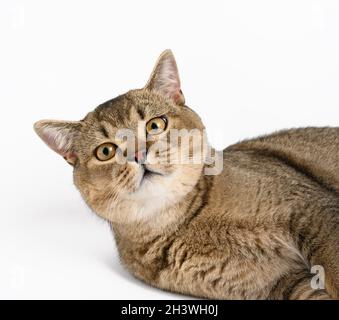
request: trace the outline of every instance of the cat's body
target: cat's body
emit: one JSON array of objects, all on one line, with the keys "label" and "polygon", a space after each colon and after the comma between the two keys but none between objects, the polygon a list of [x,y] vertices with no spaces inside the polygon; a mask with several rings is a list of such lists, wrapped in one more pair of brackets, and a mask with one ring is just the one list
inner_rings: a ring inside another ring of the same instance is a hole
[{"label": "cat's body", "polygon": [[[339,298],[339,128],[313,128],[289,130],[236,144],[223,151],[223,171],[216,175],[205,175],[205,169],[212,164],[170,164],[165,161],[159,164],[142,164],[138,161],[140,154],[125,164],[118,164],[118,153],[110,155],[113,145],[105,146],[112,141],[119,149],[124,143],[113,139],[117,128],[125,127],[137,131],[137,122],[145,121],[147,130],[149,123],[161,127],[160,133],[153,134],[152,141],[147,143],[147,158],[168,156],[167,152],[179,152],[173,145],[161,152],[152,150],[154,140],[163,143],[168,139],[170,129],[197,128],[202,132],[203,126],[198,116],[185,105],[173,56],[168,50],[161,57],[145,89],[132,91],[100,106],[80,122],[70,122],[40,121],[35,127],[39,135],[55,150],[74,166],[74,180],[85,200],[96,213],[109,221],[115,236],[122,262],[136,277],[156,287],[199,297],[222,299],[315,299]],[[313,266],[322,266],[325,272],[325,289],[314,288],[311,284]]]},{"label": "cat's body", "polygon": [[321,265],[325,268],[327,284],[326,288],[337,298],[339,285],[339,193],[339,170],[331,172],[339,162],[339,128],[310,128],[287,131],[231,146],[224,151],[224,169],[221,175],[211,176],[202,176],[196,187],[176,209],[185,217],[180,226],[167,227],[168,232],[154,232],[146,226],[138,225],[128,228],[112,224],[122,259],[128,269],[139,278],[155,286],[165,289],[208,298],[239,299],[287,299],[328,298],[324,290],[312,290],[310,266]]}]

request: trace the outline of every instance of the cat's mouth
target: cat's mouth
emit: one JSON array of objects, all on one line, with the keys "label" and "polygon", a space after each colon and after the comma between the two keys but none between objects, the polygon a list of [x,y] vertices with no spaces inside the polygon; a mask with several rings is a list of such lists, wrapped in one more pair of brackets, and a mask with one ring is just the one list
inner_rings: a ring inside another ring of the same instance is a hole
[{"label": "cat's mouth", "polygon": [[147,178],[149,179],[155,176],[163,176],[163,174],[159,172],[152,170],[149,168],[145,166],[147,165],[142,165],[143,167],[143,175],[142,179],[146,179]]},{"label": "cat's mouth", "polygon": [[147,165],[143,164],[141,165],[142,171],[143,169],[142,176],[140,182],[140,187],[144,182],[148,181],[152,181],[153,179],[154,178],[163,176],[163,174],[157,171],[150,169]]}]

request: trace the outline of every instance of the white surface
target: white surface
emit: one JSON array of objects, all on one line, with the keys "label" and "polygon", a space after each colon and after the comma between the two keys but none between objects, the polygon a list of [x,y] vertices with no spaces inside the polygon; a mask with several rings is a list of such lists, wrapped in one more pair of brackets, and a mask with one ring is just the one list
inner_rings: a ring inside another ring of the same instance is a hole
[{"label": "white surface", "polygon": [[339,2],[322,0],[248,1],[33,1],[0,0],[0,84],[1,132],[0,275],[0,298],[61,298],[156,299],[181,297],[151,288],[132,278],[119,264],[113,238],[106,223],[95,217],[86,207],[72,183],[71,167],[45,146],[33,132],[32,123],[43,118],[78,120],[97,105],[132,88],[144,86],[156,59],[163,49],[171,48],[176,56],[187,103],[201,115],[207,127],[211,141],[220,148],[244,138],[291,126],[324,125],[339,126]]}]

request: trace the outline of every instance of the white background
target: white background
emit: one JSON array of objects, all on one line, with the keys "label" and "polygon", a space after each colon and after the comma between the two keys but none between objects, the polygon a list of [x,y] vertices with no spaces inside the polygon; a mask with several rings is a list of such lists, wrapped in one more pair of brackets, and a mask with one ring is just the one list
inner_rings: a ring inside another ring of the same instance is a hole
[{"label": "white background", "polygon": [[176,56],[181,76],[183,90],[188,104],[200,114],[206,125],[212,143],[218,148],[222,148],[241,139],[288,127],[338,125],[339,115],[339,1],[284,0],[250,1],[148,1],[34,1],[0,0],[0,106],[1,110],[0,271],[0,298],[59,298],[156,299],[181,297],[146,286],[129,275],[119,263],[113,238],[107,225],[87,209],[72,183],[72,168],[47,148],[33,132],[32,126],[35,121],[44,118],[78,120],[97,105],[132,88],[143,87],[157,57],[164,49],[171,48]]}]

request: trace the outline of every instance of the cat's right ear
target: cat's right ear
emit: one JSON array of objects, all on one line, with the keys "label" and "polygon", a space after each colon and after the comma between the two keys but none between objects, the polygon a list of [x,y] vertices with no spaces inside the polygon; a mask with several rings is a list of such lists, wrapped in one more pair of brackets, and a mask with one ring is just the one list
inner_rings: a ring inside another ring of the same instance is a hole
[{"label": "cat's right ear", "polygon": [[151,75],[145,87],[146,89],[157,92],[166,97],[170,99],[176,104],[181,105],[185,105],[185,99],[181,89],[180,79],[176,62],[172,51],[168,49],[163,52],[158,59]]},{"label": "cat's right ear", "polygon": [[63,157],[69,164],[74,165],[78,158],[76,153],[74,149],[74,140],[81,125],[80,122],[48,120],[42,120],[34,123],[34,129],[41,139],[54,151]]}]

